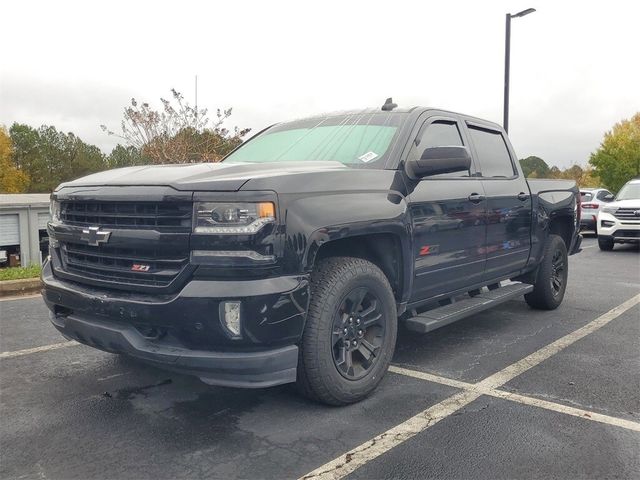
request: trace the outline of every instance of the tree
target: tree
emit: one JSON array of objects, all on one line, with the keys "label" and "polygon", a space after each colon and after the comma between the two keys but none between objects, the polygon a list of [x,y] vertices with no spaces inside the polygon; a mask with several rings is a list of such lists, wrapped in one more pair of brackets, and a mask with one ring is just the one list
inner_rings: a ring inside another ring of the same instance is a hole
[{"label": "tree", "polygon": [[161,99],[163,107],[160,111],[155,110],[147,103],[139,103],[135,98],[131,100],[131,105],[125,108],[120,134],[116,134],[104,125],[100,126],[105,132],[123,139],[128,145],[138,150],[144,158],[148,158],[153,163],[186,163],[206,161],[216,162],[242,142],[242,139],[250,130],[234,128],[232,132],[223,126],[232,113],[232,109],[217,110],[215,120],[210,120],[207,109],[200,109],[190,106],[179,92],[172,88],[172,100]]},{"label": "tree", "polygon": [[107,167],[110,168],[118,168],[132,166],[149,164],[152,161],[148,158],[143,156],[139,150],[135,147],[130,145],[128,146],[123,146],[118,144],[112,151],[106,159]]},{"label": "tree", "polygon": [[27,125],[14,123],[10,129],[10,134],[14,149],[13,162],[15,166],[28,174],[29,180],[26,191],[33,192],[50,192],[58,185],[63,182],[105,169],[105,156],[96,146],[87,144],[72,133],[67,134],[57,131],[55,127],[43,125],[37,130]]},{"label": "tree", "polygon": [[536,156],[531,156],[520,160],[520,163],[524,173],[525,177],[539,178],[545,178],[549,176],[550,169],[547,163],[542,159]]},{"label": "tree", "polygon": [[596,152],[592,153],[589,162],[594,168],[594,172],[601,180],[603,186],[616,192],[628,181],[636,176],[640,176],[640,111],[630,119],[615,124],[612,130],[605,133],[602,143]]},{"label": "tree", "polygon": [[28,175],[23,171],[15,166],[13,162],[13,147],[10,136],[4,126],[0,126],[0,193],[20,193],[26,191],[29,181]]}]

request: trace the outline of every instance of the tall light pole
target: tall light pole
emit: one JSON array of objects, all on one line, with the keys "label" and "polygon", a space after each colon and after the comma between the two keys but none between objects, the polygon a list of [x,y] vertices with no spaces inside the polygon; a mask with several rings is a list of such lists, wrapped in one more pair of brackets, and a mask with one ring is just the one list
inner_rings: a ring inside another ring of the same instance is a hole
[{"label": "tall light pole", "polygon": [[506,13],[505,51],[505,69],[504,92],[503,128],[508,132],[509,114],[509,85],[510,63],[510,43],[511,23],[511,19],[525,16],[536,11],[534,8],[529,8],[515,14]]}]

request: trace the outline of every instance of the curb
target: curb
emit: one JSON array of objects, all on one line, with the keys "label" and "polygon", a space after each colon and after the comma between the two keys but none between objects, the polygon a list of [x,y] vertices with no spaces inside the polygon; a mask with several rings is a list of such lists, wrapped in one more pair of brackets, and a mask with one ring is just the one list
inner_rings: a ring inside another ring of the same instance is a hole
[{"label": "curb", "polygon": [[0,281],[0,297],[3,297],[39,293],[42,287],[40,278],[31,278],[27,279],[9,280]]}]

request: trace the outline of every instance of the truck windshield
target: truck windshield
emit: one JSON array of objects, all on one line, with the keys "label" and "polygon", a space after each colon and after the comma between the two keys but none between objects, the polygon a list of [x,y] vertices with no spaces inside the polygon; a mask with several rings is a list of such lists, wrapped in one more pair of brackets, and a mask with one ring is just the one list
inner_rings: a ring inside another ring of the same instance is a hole
[{"label": "truck windshield", "polygon": [[640,199],[640,183],[629,183],[624,185],[618,193],[615,200],[623,200]]},{"label": "truck windshield", "polygon": [[237,163],[256,163],[286,161],[337,161],[351,167],[384,168],[388,155],[401,127],[407,116],[401,113],[387,112],[368,112],[366,113],[318,117],[279,124],[268,129],[251,139],[225,158],[224,162]]}]

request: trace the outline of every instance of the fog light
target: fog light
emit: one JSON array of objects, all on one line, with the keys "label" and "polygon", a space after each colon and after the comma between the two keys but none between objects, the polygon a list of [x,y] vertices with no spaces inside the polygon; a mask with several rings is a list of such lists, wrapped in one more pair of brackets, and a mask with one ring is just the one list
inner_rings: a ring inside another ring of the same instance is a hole
[{"label": "fog light", "polygon": [[228,335],[232,338],[241,338],[241,302],[237,301],[228,301],[220,303],[220,316],[221,322]]},{"label": "fog light", "polygon": [[605,220],[601,220],[601,227],[606,227],[604,228],[612,227],[615,223],[612,221]]}]

